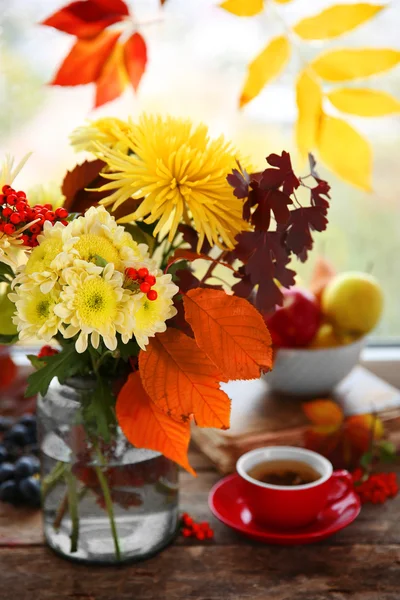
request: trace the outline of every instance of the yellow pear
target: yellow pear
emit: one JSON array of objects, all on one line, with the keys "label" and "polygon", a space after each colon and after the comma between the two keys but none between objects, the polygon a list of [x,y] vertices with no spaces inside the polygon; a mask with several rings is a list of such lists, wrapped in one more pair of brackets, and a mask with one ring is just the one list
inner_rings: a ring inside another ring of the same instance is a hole
[{"label": "yellow pear", "polygon": [[371,331],[377,324],[382,313],[383,303],[383,294],[377,279],[371,275],[360,272],[347,272],[335,276],[327,285],[322,293],[321,308],[324,315],[333,325],[336,329],[357,334],[365,334]]},{"label": "yellow pear", "polygon": [[338,346],[342,343],[341,342],[334,329],[331,323],[325,322],[320,325],[310,345],[310,348],[328,348]]}]

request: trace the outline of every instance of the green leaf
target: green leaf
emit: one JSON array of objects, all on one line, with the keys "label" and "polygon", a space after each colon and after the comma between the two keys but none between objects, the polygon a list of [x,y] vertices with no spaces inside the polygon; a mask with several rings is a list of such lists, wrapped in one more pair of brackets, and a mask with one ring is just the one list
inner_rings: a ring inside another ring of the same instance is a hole
[{"label": "green leaf", "polygon": [[14,279],[15,276],[13,271],[11,267],[7,264],[2,262],[0,262],[0,282],[10,283],[10,280]]},{"label": "green leaf", "polygon": [[42,368],[46,365],[46,360],[45,362],[44,358],[40,358],[36,355],[27,355],[27,357],[30,362],[35,369],[38,370]]},{"label": "green leaf", "polygon": [[100,437],[106,442],[110,441],[111,433],[116,429],[115,404],[116,400],[111,387],[109,380],[102,378],[98,378],[96,386],[93,390],[87,393],[82,397],[83,411],[83,416],[85,428]]},{"label": "green leaf", "polygon": [[96,265],[97,266],[104,268],[108,264],[106,260],[99,255],[94,255],[94,262]]},{"label": "green leaf", "polygon": [[118,349],[120,353],[121,358],[126,361],[131,357],[136,356],[138,356],[140,349],[135,339],[130,340],[127,344],[122,343],[122,342],[119,338],[118,343]]},{"label": "green leaf", "polygon": [[18,335],[8,335],[0,334],[0,345],[9,345],[15,343],[18,339]]},{"label": "green leaf", "polygon": [[86,364],[82,354],[78,354],[73,343],[63,348],[61,352],[52,356],[46,357],[46,362],[45,366],[29,376],[27,389],[25,393],[25,397],[30,397],[39,393],[44,397],[53,378],[57,377],[60,383],[64,383],[68,378],[81,373],[85,368]]},{"label": "green leaf", "polygon": [[369,452],[364,453],[361,458],[360,460],[360,464],[364,469],[368,469],[373,459],[373,454],[371,451],[367,451]]},{"label": "green leaf", "polygon": [[125,229],[132,237],[138,244],[143,243],[147,244],[149,247],[149,252],[151,256],[155,246],[156,240],[153,236],[153,232],[155,225],[148,225],[143,222],[139,223],[131,224],[124,224]]}]

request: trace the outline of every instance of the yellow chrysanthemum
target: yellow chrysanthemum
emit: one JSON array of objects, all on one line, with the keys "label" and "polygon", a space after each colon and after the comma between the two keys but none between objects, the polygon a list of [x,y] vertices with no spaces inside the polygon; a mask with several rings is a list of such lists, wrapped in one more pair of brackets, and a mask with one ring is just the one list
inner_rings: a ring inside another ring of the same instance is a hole
[{"label": "yellow chrysanthemum", "polygon": [[96,261],[99,256],[109,263],[113,263],[116,269],[123,270],[125,262],[142,261],[148,257],[148,248],[146,244],[138,244],[132,237],[122,226],[118,226],[115,220],[104,207],[91,207],[83,216],[76,219],[67,226],[71,228],[71,234],[75,240],[73,247],[76,257],[89,262]]},{"label": "yellow chrysanthemum", "polygon": [[124,277],[121,273],[114,270],[113,264],[108,264],[104,269],[87,262],[76,260],[73,266],[65,270],[63,274],[64,285],[60,295],[60,303],[55,307],[55,311],[59,318],[68,326],[64,333],[64,338],[78,337],[75,345],[77,352],[81,353],[86,350],[89,340],[94,348],[98,348],[101,337],[108,349],[115,350],[117,346],[116,332],[119,332],[123,337],[125,343],[132,337],[133,325],[133,315],[132,308],[129,303],[132,297],[131,292],[123,288]]},{"label": "yellow chrysanthemum", "polygon": [[76,240],[72,238],[70,228],[58,223],[54,225],[49,222],[45,222],[42,233],[38,237],[39,245],[33,249],[26,264],[19,267],[19,272],[13,283],[13,287],[20,285],[22,290],[28,291],[33,287],[39,285],[42,292],[45,293],[49,292],[57,282],[61,270],[71,264],[73,259],[72,247]]},{"label": "yellow chrysanthemum", "polygon": [[121,135],[128,131],[128,124],[116,118],[103,118],[90,122],[86,126],[79,127],[72,132],[70,139],[72,145],[76,151],[83,151],[92,152],[96,150],[95,143],[98,142],[108,147],[112,148],[117,147],[122,151],[126,151],[127,147],[121,139]]},{"label": "yellow chrysanthemum", "polygon": [[60,319],[55,313],[55,308],[59,299],[59,292],[53,289],[51,293],[43,293],[38,285],[32,285],[28,294],[19,285],[14,292],[9,294],[9,299],[15,304],[16,313],[12,320],[17,327],[19,334],[19,339],[23,341],[28,339],[37,338],[49,342],[62,328],[62,324]]},{"label": "yellow chrysanthemum", "polygon": [[149,341],[149,337],[153,337],[156,333],[165,331],[167,327],[165,321],[173,317],[177,312],[173,304],[172,298],[180,289],[172,282],[170,274],[158,276],[155,284],[152,289],[156,291],[158,295],[157,300],[151,301],[143,294],[138,295],[135,299],[135,319],[134,334],[138,344],[143,350]]},{"label": "yellow chrysanthemum", "polygon": [[101,174],[112,181],[100,187],[101,191],[113,190],[112,194],[100,202],[105,205],[113,205],[114,210],[130,198],[139,199],[144,198],[135,212],[119,220],[122,224],[144,218],[147,223],[158,222],[154,231],[155,236],[165,225],[169,225],[169,241],[173,239],[180,221],[192,221],[199,234],[198,250],[202,245],[205,237],[213,244],[233,248],[236,234],[249,227],[242,217],[242,201],[235,197],[226,177],[236,165],[234,149],[221,135],[218,139],[210,139],[206,125],[193,126],[190,121],[169,117],[163,119],[159,116],[143,116],[137,125],[131,124],[128,132],[119,131],[120,142],[125,144],[130,154],[117,147],[112,148],[97,142],[95,154],[106,162],[111,172]]}]

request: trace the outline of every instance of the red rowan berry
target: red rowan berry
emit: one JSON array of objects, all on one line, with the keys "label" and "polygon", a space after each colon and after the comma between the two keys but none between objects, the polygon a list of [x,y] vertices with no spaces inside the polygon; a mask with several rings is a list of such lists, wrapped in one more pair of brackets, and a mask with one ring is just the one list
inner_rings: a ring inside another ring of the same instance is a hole
[{"label": "red rowan berry", "polygon": [[158,295],[157,291],[155,290],[150,289],[147,293],[147,298],[151,301],[155,301],[157,299]]},{"label": "red rowan berry", "polygon": [[149,273],[147,268],[143,267],[141,268],[139,268],[137,272],[140,279],[144,279]]},{"label": "red rowan berry", "polygon": [[14,225],[10,223],[6,223],[4,226],[4,233],[6,233],[8,235],[12,235],[15,231],[16,230],[15,225]]},{"label": "red rowan berry", "polygon": [[149,292],[150,292],[150,284],[146,282],[142,282],[140,285],[140,291],[146,294]]}]

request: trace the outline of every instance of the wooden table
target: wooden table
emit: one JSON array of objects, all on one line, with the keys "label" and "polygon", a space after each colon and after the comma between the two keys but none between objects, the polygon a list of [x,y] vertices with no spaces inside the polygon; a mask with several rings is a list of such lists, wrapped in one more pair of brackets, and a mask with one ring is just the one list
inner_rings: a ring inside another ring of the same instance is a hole
[{"label": "wooden table", "polygon": [[207,504],[208,493],[211,487],[220,477],[201,454],[193,449],[190,460],[198,473],[197,479],[182,473],[181,507],[200,520],[209,520],[215,530],[215,540],[202,542],[180,538],[172,545],[153,559],[124,567],[88,567],[57,558],[43,543],[39,525],[41,514],[0,508],[0,600],[283,600],[400,600],[400,496],[380,507],[365,506],[356,522],[330,539],[318,544],[300,547],[282,547],[257,544],[234,533],[211,516]]}]

